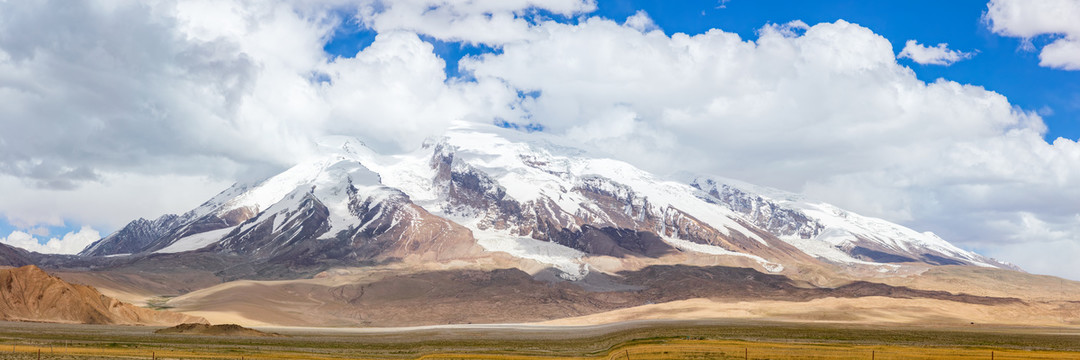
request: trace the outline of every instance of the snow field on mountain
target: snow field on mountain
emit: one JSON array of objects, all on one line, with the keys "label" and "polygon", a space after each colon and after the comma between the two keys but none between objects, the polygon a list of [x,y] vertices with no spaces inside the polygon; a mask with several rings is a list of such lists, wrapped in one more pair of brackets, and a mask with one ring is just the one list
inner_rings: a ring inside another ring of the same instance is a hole
[{"label": "snow field on mountain", "polygon": [[696,190],[688,185],[670,181],[664,181],[656,178],[651,174],[636,168],[624,162],[608,159],[591,159],[585,163],[583,167],[575,173],[601,176],[616,181],[633,189],[636,194],[645,198],[659,211],[669,207],[677,209],[711,226],[725,235],[730,235],[730,231],[734,230],[767,246],[767,242],[756,234],[743,226],[735,220],[739,215],[722,206],[708,203],[695,195]]},{"label": "snow field on mountain", "polygon": [[170,245],[153,253],[174,253],[197,250],[216,243],[236,227],[229,227],[200,233],[181,238],[177,240]]},{"label": "snow field on mountain", "polygon": [[564,211],[570,214],[577,214],[580,210],[580,204],[587,201],[584,197],[570,190],[576,185],[574,175],[569,172],[571,160],[565,157],[559,157],[525,143],[514,143],[495,134],[469,131],[449,133],[446,142],[455,148],[455,161],[460,161],[484,172],[496,180],[510,197],[522,203],[540,200],[545,197],[552,200]]},{"label": "snow field on mountain", "polygon": [[988,267],[994,267],[980,260],[979,256],[959,248],[930,233],[921,233],[880,219],[868,217],[845,211],[829,204],[819,203],[801,203],[794,206],[805,214],[825,225],[827,229],[836,229],[847,233],[846,235],[835,230],[830,237],[819,239],[837,246],[857,241],[856,235],[865,239],[870,239],[888,248],[907,253],[912,253],[918,250],[931,250],[941,254],[960,258],[979,266]]},{"label": "snow field on mountain", "polygon": [[475,222],[465,226],[472,231],[477,243],[487,251],[496,252],[504,252],[516,257],[528,259],[550,265],[561,272],[560,276],[568,280],[579,280],[584,278],[589,272],[588,266],[581,261],[587,254],[577,250],[551,242],[537,240],[527,237],[512,235],[508,231],[482,230],[476,227]]},{"label": "snow field on mountain", "polygon": [[321,172],[330,165],[331,159],[320,158],[301,163],[287,170],[260,183],[256,186],[223,204],[218,210],[218,214],[223,214],[231,210],[245,207],[261,211],[265,210],[272,205],[278,202],[298,187],[312,183]]},{"label": "snow field on mountain", "polygon": [[[329,211],[328,221],[330,228],[323,236],[325,238],[334,237],[338,232],[359,226],[359,219],[350,211],[349,206],[353,200],[348,193],[350,185],[357,190],[356,200],[361,201],[370,198],[376,203],[387,199],[394,193],[380,184],[379,176],[362,165],[354,159],[339,157],[337,162],[323,170],[314,180],[314,195]],[[275,230],[279,227],[275,226]]]},{"label": "snow field on mountain", "polygon": [[980,256],[955,246],[930,232],[921,233],[881,219],[864,216],[847,211],[826,203],[812,202],[801,195],[718,177],[696,177],[690,182],[700,184],[703,179],[711,180],[719,192],[719,185],[725,185],[763,199],[782,208],[797,211],[823,226],[824,230],[812,239],[804,239],[793,236],[779,236],[782,240],[813,256],[838,263],[884,265],[879,263],[858,260],[839,249],[843,246],[854,243],[862,239],[874,242],[886,248],[912,256],[925,252],[936,252],[942,255],[963,260],[979,266],[992,267]]},{"label": "snow field on mountain", "polygon": [[[630,187],[636,196],[643,198],[651,204],[655,215],[661,217],[666,208],[676,208],[710,225],[725,235],[734,230],[763,244],[768,245],[762,238],[734,220],[738,215],[723,207],[709,203],[695,196],[695,190],[688,185],[658,179],[651,174],[620,161],[608,159],[588,159],[557,156],[527,143],[514,143],[495,134],[472,131],[449,132],[447,142],[456,147],[455,160],[461,160],[493,176],[512,198],[520,202],[538,201],[544,198],[550,199],[569,214],[577,214],[588,199],[573,190],[587,177],[598,176],[618,184]],[[615,194],[619,189],[605,189]]]},{"label": "snow field on mountain", "polygon": [[665,236],[661,238],[669,244],[678,249],[684,251],[692,251],[707,254],[714,255],[737,256],[749,258],[757,262],[770,272],[776,273],[783,271],[784,266],[780,264],[771,262],[761,257],[754,255],[731,251],[718,246],[696,243],[689,241]]},{"label": "snow field on mountain", "polygon": [[795,236],[781,236],[780,239],[794,246],[801,251],[815,257],[836,263],[847,264],[855,264],[877,266],[895,267],[898,265],[876,263],[857,259],[842,251],[838,247],[837,243],[841,244],[848,241],[851,235],[839,229],[827,229],[816,237],[812,239],[805,239]]}]

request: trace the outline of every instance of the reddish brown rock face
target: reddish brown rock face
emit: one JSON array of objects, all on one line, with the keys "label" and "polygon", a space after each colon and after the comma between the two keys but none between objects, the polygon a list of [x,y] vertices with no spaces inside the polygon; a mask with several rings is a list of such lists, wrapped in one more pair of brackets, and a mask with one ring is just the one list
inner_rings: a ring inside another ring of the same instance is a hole
[{"label": "reddish brown rock face", "polygon": [[92,287],[68,283],[50,275],[33,265],[17,268],[0,270],[0,319],[7,321],[25,321],[93,324],[152,325],[172,325],[185,322],[205,322],[204,319],[176,313],[140,308],[103,295]]}]

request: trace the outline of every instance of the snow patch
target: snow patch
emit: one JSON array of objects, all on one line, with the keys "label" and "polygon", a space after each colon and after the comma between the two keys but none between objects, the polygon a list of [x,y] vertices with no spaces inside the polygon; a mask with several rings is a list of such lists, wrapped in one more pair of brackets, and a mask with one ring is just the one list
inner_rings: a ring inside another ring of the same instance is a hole
[{"label": "snow patch", "polygon": [[170,245],[162,249],[156,251],[153,253],[174,253],[197,250],[218,242],[235,227],[227,228],[209,231],[180,238]]},{"label": "snow patch", "polygon": [[961,249],[930,232],[921,233],[913,230],[881,219],[863,216],[843,210],[832,205],[823,203],[798,203],[788,205],[801,211],[808,216],[816,220],[826,227],[826,231],[821,235],[832,234],[822,239],[836,246],[856,241],[856,236],[874,241],[886,247],[903,253],[914,254],[927,250],[959,259],[984,267],[995,267],[982,261],[978,255]]},{"label": "snow patch", "polygon": [[886,265],[857,260],[839,249],[844,245],[854,243],[861,240],[871,241],[899,253],[915,257],[927,253],[933,253],[985,267],[994,267],[982,256],[962,249],[929,232],[920,233],[909,228],[881,219],[859,215],[836,207],[830,204],[810,201],[801,195],[714,176],[703,177],[682,176],[698,186],[705,192],[712,190],[721,191],[721,186],[731,187],[751,196],[761,197],[765,201],[784,209],[799,212],[824,229],[813,239],[804,239],[797,236],[779,236],[786,242],[813,256],[841,263]]},{"label": "snow patch", "polygon": [[770,262],[763,258],[755,255],[747,254],[728,250],[722,247],[696,243],[690,241],[668,237],[662,237],[663,240],[677,249],[685,251],[691,251],[713,255],[740,256],[749,258],[754,260],[764,267],[768,271],[774,273],[781,272],[784,268],[782,264]]},{"label": "snow patch", "polygon": [[780,239],[794,246],[801,251],[809,255],[828,261],[841,264],[854,264],[874,266],[879,266],[878,272],[886,272],[900,267],[894,264],[885,264],[861,260],[853,257],[838,248],[837,245],[849,241],[848,237],[855,238],[848,233],[834,229],[828,229],[814,239],[803,239],[796,236],[782,236]]},{"label": "snow patch", "polygon": [[537,240],[527,237],[513,235],[505,231],[481,230],[473,226],[468,226],[472,231],[477,243],[487,251],[496,252],[504,252],[517,257],[533,260],[550,265],[561,272],[559,276],[572,281],[584,279],[589,271],[587,266],[582,260],[587,254],[574,249],[550,242]]},{"label": "snow patch", "polygon": [[463,126],[447,132],[445,143],[454,148],[454,162],[466,164],[490,176],[512,198],[522,203],[549,199],[570,216],[592,209],[591,200],[574,189],[589,178],[595,177],[607,180],[596,185],[607,186],[603,190],[617,193],[614,183],[627,186],[634,192],[634,201],[647,201],[651,206],[652,215],[662,218],[668,209],[676,209],[697,219],[725,235],[734,230],[769,247],[765,240],[736,221],[739,215],[721,205],[709,203],[697,196],[697,190],[683,183],[662,180],[625,162],[609,159],[594,159],[581,156],[583,151],[531,139],[516,139],[520,134],[489,129],[479,130],[471,126]]}]

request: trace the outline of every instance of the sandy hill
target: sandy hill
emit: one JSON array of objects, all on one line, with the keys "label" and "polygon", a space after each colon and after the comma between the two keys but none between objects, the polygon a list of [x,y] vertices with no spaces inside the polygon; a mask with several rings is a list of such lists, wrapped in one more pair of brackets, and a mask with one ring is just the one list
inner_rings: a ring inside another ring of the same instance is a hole
[{"label": "sandy hill", "polygon": [[45,272],[36,266],[29,265],[24,267],[0,270],[0,320],[96,324],[147,325],[171,325],[188,322],[206,322],[205,319],[172,312],[160,311],[137,307],[106,296],[89,286],[68,283]]},{"label": "sandy hill", "polygon": [[197,335],[226,336],[253,336],[266,337],[282,336],[275,333],[268,333],[244,327],[234,324],[229,324],[211,325],[200,323],[184,323],[169,328],[161,329],[154,332],[157,334],[174,334]]}]

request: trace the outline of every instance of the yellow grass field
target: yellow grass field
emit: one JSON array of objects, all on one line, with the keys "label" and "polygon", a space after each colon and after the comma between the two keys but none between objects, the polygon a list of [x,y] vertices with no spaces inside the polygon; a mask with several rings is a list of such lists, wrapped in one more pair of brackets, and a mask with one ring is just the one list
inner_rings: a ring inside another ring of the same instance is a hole
[{"label": "yellow grass field", "polygon": [[1080,359],[1080,328],[972,327],[950,328],[735,321],[663,322],[642,321],[604,326],[576,327],[436,327],[417,329],[331,329],[317,328],[269,329],[286,336],[272,337],[178,335],[154,334],[155,327],[53,324],[0,322],[0,359],[348,359],[745,359]]},{"label": "yellow grass field", "polygon": [[[1034,351],[1003,349],[904,346],[788,343],[711,340],[664,340],[660,341],[635,341],[617,346],[603,354],[588,356],[557,356],[562,359],[653,359],[657,360],[670,359],[870,359],[874,360],[907,359],[1080,359],[1080,353],[1067,351]],[[49,347],[18,345],[1,349],[0,359],[36,359],[40,353],[40,359],[102,359],[106,358],[143,359],[375,359],[387,358],[357,356],[346,353],[334,354],[321,354],[298,351],[276,350],[170,350],[150,347],[141,349],[97,347]],[[490,353],[431,353],[417,359],[480,359],[503,360],[554,358],[547,355],[521,355]]]}]

